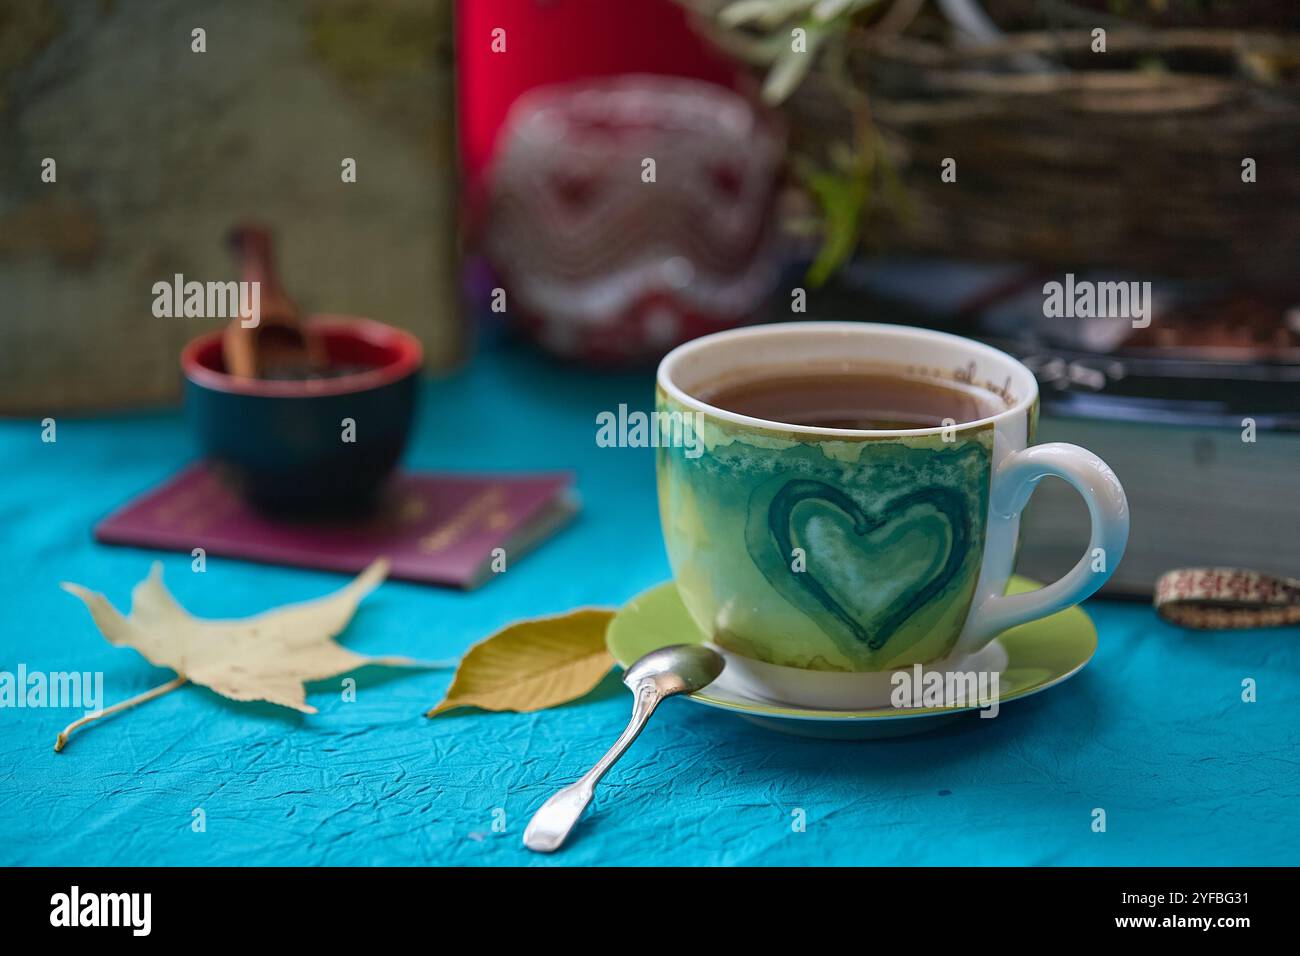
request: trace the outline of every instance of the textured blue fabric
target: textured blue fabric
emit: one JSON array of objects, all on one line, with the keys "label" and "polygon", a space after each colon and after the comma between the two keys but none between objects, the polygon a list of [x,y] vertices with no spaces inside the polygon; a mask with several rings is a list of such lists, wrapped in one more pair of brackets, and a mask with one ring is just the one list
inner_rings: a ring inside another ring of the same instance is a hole
[{"label": "textured blue fabric", "polygon": [[[1238,634],[1191,634],[1161,624],[1147,606],[1093,601],[1088,607],[1100,630],[1100,651],[1081,676],[1040,696],[1006,705],[996,720],[967,719],[928,735],[880,742],[825,742],[784,736],[682,700],[668,701],[605,783],[570,845],[551,858],[529,854],[519,841],[528,816],[548,793],[590,766],[623,727],[630,701],[614,676],[585,701],[534,715],[463,712],[431,720],[422,716],[451,680],[449,672],[359,671],[357,701],[342,702],[337,679],[311,686],[315,716],[230,701],[192,685],[85,729],[57,756],[54,735],[77,713],[52,709],[0,709],[0,864],[1283,864],[1300,862],[1300,727],[1296,707],[1300,652],[1297,629]],[[575,524],[472,594],[389,581],[367,600],[342,641],[360,652],[448,657],[513,619],[588,605],[615,605],[668,576],[658,529],[651,452],[595,446],[595,413],[624,403],[646,409],[651,399],[650,375],[594,376],[511,349],[492,349],[455,376],[426,384],[409,467],[462,471],[574,468],[585,511]],[[196,615],[230,618],[327,593],[343,582],[338,575],[209,558],[206,574],[192,574],[188,556],[96,545],[89,530],[100,516],[179,469],[196,455],[179,410],[88,420],[59,419],[56,444],[44,444],[36,421],[0,422],[0,670],[103,670],[108,704],[140,692],[172,676],[100,637],[80,602],[57,588],[62,579],[88,585],[125,610],[131,587],[160,556],[170,589]],[[1259,703],[1241,702],[1241,681],[1257,680]],[[1107,814],[1106,833],[1092,832],[1094,807]],[[190,827],[197,807],[206,815],[206,833]]]}]

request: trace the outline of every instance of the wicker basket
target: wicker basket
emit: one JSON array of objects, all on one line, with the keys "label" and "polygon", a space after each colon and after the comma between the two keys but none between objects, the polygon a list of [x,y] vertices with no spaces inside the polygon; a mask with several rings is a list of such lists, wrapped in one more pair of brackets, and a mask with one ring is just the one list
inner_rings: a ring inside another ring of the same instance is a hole
[{"label": "wicker basket", "polygon": [[[874,40],[866,31],[853,37],[849,63],[855,85],[867,89],[873,118],[900,165],[908,199],[906,213],[873,222],[866,239],[894,248],[975,258],[1033,261],[1052,268],[1104,267],[1177,276],[1226,276],[1290,288],[1300,283],[1300,80],[1300,37],[1296,36],[1199,29],[1109,31],[1104,54],[1091,52],[1091,31],[1017,33],[994,45],[958,49],[905,36]],[[844,112],[824,78],[814,74],[791,101],[788,111],[804,143],[844,138]],[[949,156],[957,161],[957,183],[941,181],[941,163]],[[1245,158],[1255,159],[1257,182],[1242,182]],[[1023,70],[1026,56],[1048,69]]]}]

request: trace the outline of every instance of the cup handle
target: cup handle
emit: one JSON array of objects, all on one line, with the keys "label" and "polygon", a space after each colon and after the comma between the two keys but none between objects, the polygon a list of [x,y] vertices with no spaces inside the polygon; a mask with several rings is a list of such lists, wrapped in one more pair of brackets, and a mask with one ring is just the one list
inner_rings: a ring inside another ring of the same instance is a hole
[{"label": "cup handle", "polygon": [[1008,628],[1050,615],[1085,600],[1105,584],[1121,560],[1128,538],[1130,520],[1126,496],[1116,475],[1105,462],[1091,452],[1073,444],[1054,442],[1030,447],[1009,455],[994,472],[990,496],[990,521],[1011,521],[1018,517],[1041,479],[1051,476],[1062,478],[1073,486],[1086,502],[1092,523],[1088,550],[1073,568],[1060,579],[1036,591],[1013,595],[993,594],[984,598],[971,613],[956,648],[959,652],[974,653]]}]

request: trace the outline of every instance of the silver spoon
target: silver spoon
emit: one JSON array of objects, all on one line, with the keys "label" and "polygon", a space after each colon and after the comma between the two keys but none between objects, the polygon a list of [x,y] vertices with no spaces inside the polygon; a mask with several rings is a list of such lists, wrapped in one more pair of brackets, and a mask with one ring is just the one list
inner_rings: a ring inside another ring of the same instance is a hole
[{"label": "silver spoon", "polygon": [[660,701],[671,696],[698,691],[716,679],[724,668],[724,659],[709,647],[697,644],[683,644],[664,647],[643,656],[626,670],[623,682],[634,694],[633,712],[629,724],[608,752],[578,781],[560,790],[546,801],[534,815],[524,833],[524,844],[530,849],[540,852],[552,852],[560,847],[593,797],[595,786],[638,736]]}]

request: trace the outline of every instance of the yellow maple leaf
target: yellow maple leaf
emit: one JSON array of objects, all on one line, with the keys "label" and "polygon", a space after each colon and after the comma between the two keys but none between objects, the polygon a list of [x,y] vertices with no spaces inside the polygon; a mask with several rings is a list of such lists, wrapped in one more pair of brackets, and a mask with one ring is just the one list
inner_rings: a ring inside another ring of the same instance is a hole
[{"label": "yellow maple leaf", "polygon": [[318,712],[306,703],[304,682],[326,678],[369,664],[427,667],[448,666],[445,662],[423,662],[404,657],[370,657],[346,649],[332,640],[347,626],[361,600],[385,578],[389,563],[380,558],[340,591],[320,599],[274,609],[252,617],[235,620],[208,620],[195,618],[183,609],[163,586],[161,565],[155,562],[148,577],[133,588],[131,615],[123,616],[103,595],[69,582],[61,586],[84,602],[98,628],[110,644],[133,647],[153,664],[174,669],[178,676],[164,685],[73,723],[57,738],[56,751],[62,750],[71,731],[80,725],[156,697],[190,681],[203,685],[230,699],[244,701],[263,700],[307,713]]}]

